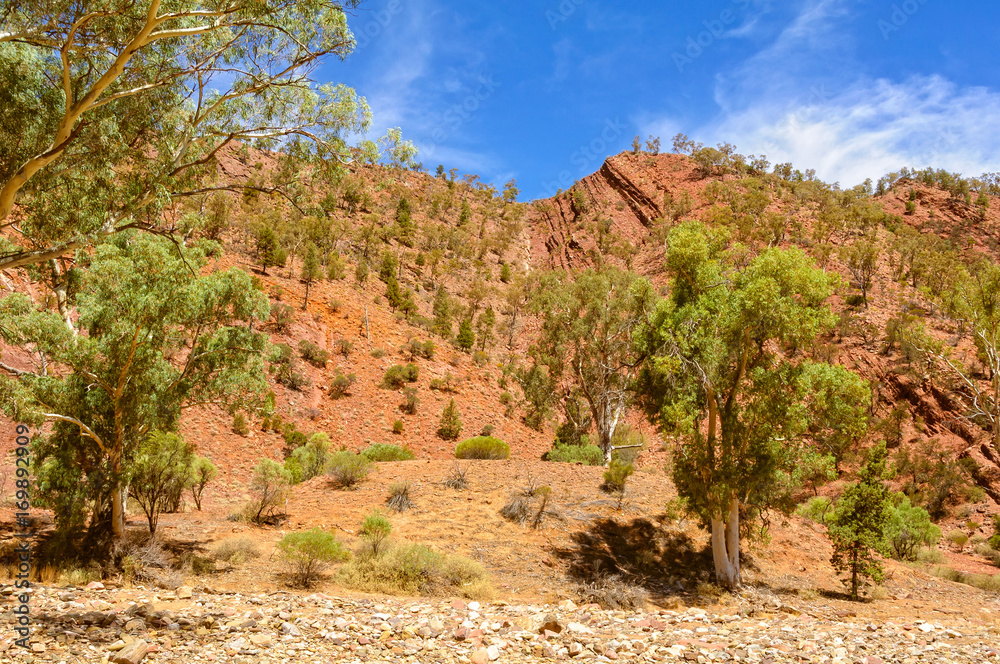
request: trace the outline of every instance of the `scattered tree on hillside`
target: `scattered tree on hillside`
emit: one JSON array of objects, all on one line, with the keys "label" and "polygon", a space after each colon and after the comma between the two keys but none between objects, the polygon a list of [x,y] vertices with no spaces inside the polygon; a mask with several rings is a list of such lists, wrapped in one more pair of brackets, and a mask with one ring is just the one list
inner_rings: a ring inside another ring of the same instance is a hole
[{"label": "scattered tree on hillside", "polygon": [[804,347],[834,323],[834,316],[824,304],[837,278],[813,267],[808,257],[799,250],[768,249],[744,266],[726,266],[724,234],[712,232],[699,223],[689,222],[671,231],[667,261],[672,277],[670,297],[659,303],[650,337],[644,344],[651,354],[642,378],[642,392],[651,416],[668,432],[679,438],[672,474],[679,493],[711,529],[717,582],[726,587],[739,586],[741,516],[750,520],[769,507],[788,508],[788,486],[807,435],[844,429],[863,431],[867,401],[867,389],[858,377],[841,367],[790,359],[789,351]]},{"label": "scattered tree on hillside", "polygon": [[179,494],[188,486],[191,479],[191,468],[194,457],[193,448],[175,434],[156,431],[150,434],[138,447],[134,465],[130,473],[129,494],[139,505],[147,519],[150,534],[155,534],[160,513],[166,511],[174,494]]},{"label": "scattered tree on hillside", "polygon": [[303,263],[301,275],[302,280],[305,284],[305,290],[303,302],[303,311],[307,308],[310,287],[313,282],[322,278],[322,270],[320,266],[315,246],[311,242],[307,248]]},{"label": "scattered tree on hillside", "polygon": [[59,527],[74,530],[82,526],[90,508],[92,533],[110,530],[119,538],[124,530],[124,489],[140,444],[155,430],[175,431],[182,408],[212,404],[253,410],[267,391],[262,358],[267,336],[257,331],[269,312],[267,301],[244,272],[233,269],[199,276],[206,260],[198,250],[184,250],[183,257],[172,242],[153,236],[124,232],[97,246],[77,295],[79,335],[55,313],[34,309],[26,297],[16,294],[0,299],[0,332],[7,343],[34,348],[39,364],[35,370],[24,371],[0,364],[0,405],[8,417],[23,422],[54,421],[52,433],[37,439],[34,451],[41,497],[53,508]]},{"label": "scattered tree on hillside", "polygon": [[459,327],[459,331],[456,338],[456,343],[462,350],[467,351],[471,350],[475,343],[475,334],[473,330],[471,319],[463,319]]},{"label": "scattered tree on hillside", "polygon": [[529,351],[537,366],[544,366],[552,382],[571,381],[589,405],[597,436],[597,443],[604,454],[606,463],[610,462],[614,447],[612,443],[616,429],[632,400],[634,381],[640,370],[643,357],[636,344],[653,308],[655,294],[650,282],[613,267],[600,271],[588,270],[569,283],[563,274],[551,273],[540,279],[532,306],[543,318],[540,338]]},{"label": "scattered tree on hillside", "polygon": [[280,267],[285,265],[287,259],[287,255],[285,251],[280,245],[273,229],[269,227],[263,227],[258,231],[256,241],[256,247],[258,260],[262,267],[262,272],[265,276],[268,267]]},{"label": "scattered tree on hillside", "polygon": [[884,576],[884,570],[875,553],[887,554],[885,531],[890,524],[892,513],[892,494],[884,481],[887,455],[884,443],[880,443],[868,453],[867,463],[861,469],[858,482],[848,486],[836,505],[836,510],[830,522],[828,533],[835,549],[830,562],[838,572],[849,575],[844,582],[848,588],[852,599],[857,601],[868,579],[880,584]]},{"label": "scattered tree on hillside", "polygon": [[463,429],[459,411],[453,398],[449,403],[445,408],[442,413],[437,434],[442,438],[446,440],[457,440]]}]

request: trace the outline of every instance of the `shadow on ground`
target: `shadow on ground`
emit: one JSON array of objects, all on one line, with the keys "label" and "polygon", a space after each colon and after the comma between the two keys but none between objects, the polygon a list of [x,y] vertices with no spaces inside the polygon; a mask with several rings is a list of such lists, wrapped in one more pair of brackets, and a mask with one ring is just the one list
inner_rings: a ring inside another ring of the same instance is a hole
[{"label": "shadow on ground", "polygon": [[581,583],[592,583],[610,575],[619,575],[628,582],[643,587],[654,601],[674,596],[686,595],[694,592],[697,584],[714,581],[714,566],[710,547],[697,545],[689,535],[669,527],[664,516],[652,519],[640,518],[624,523],[608,518],[593,520],[587,529],[572,534],[570,546],[552,548],[552,555],[567,563],[570,578]]}]

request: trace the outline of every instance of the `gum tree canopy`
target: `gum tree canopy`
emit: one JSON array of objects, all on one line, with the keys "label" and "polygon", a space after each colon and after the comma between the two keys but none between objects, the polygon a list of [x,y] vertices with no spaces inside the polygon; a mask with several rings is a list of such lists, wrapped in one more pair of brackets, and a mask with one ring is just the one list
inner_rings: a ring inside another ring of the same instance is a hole
[{"label": "gum tree canopy", "polygon": [[787,507],[789,492],[797,482],[797,459],[808,441],[820,447],[832,437],[847,435],[858,437],[864,432],[869,393],[866,383],[843,367],[809,361],[803,351],[835,321],[832,313],[824,304],[837,278],[816,269],[801,250],[769,249],[747,261],[741,251],[727,252],[725,238],[692,221],[671,231],[666,265],[673,276],[670,297],[660,301],[646,351],[651,355],[641,380],[643,397],[653,419],[680,441],[674,457],[673,477],[679,493],[711,529],[712,548],[718,582],[727,587],[740,585],[741,514],[750,518],[772,507]]},{"label": "gum tree canopy", "polygon": [[253,288],[249,275],[235,268],[198,276],[206,261],[199,250],[183,250],[165,238],[135,231],[116,234],[97,245],[74,291],[79,333],[72,332],[56,312],[35,310],[28,298],[17,293],[0,298],[0,338],[29,352],[30,363],[23,358],[19,367],[0,361],[0,407],[9,418],[32,424],[54,422],[51,432],[35,441],[33,450],[39,496],[53,509],[61,529],[81,529],[89,513],[91,532],[110,529],[118,537],[124,529],[123,497],[138,448],[155,431],[175,431],[183,408],[212,404],[232,408],[253,408],[261,403],[267,387],[262,357],[268,335],[255,330],[268,316],[267,296]]},{"label": "gum tree canopy", "polygon": [[[366,101],[345,85],[316,84],[309,76],[325,56],[347,57],[355,43],[347,23],[347,12],[359,6],[360,0],[9,0],[0,5],[0,203],[0,230],[15,229],[0,240],[0,270],[60,258],[103,237],[125,229],[165,230],[160,212],[176,198],[212,190],[204,177],[221,148],[236,143],[281,149],[283,154],[332,166],[351,157],[344,136],[367,129],[370,115]],[[391,131],[387,141],[400,149],[398,132]],[[369,141],[362,151],[378,155],[378,148]]]}]

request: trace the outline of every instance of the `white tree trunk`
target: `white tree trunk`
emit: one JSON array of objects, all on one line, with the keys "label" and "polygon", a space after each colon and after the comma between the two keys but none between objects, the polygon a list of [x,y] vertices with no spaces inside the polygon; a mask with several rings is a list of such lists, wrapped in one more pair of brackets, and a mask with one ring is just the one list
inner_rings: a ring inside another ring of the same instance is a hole
[{"label": "white tree trunk", "polygon": [[115,489],[112,493],[112,531],[115,539],[120,540],[124,534],[125,525],[124,502],[124,497],[125,489]]},{"label": "white tree trunk", "polygon": [[718,585],[731,590],[741,584],[740,573],[739,530],[739,501],[733,498],[730,502],[728,513],[725,518],[712,518],[712,549]]}]

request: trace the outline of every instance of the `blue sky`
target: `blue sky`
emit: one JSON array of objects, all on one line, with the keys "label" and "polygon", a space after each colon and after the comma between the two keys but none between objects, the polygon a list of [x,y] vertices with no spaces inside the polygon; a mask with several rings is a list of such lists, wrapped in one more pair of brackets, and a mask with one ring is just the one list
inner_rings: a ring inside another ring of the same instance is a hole
[{"label": "blue sky", "polygon": [[743,154],[766,154],[772,163],[790,161],[799,169],[814,168],[822,179],[850,186],[904,166],[945,168],[972,176],[1000,169],[1000,68],[998,62],[1000,3],[974,0],[958,3],[935,0],[709,0],[697,2],[576,0],[476,2],[449,0],[368,0],[350,21],[359,46],[346,61],[327,61],[316,74],[318,80],[348,83],[368,99],[373,111],[373,135],[398,125],[421,151],[417,158],[431,171],[438,163],[498,184],[516,177],[524,200],[545,197],[598,169],[605,157],[628,148],[634,135],[661,137],[667,152],[678,131],[706,144],[733,142]]}]

